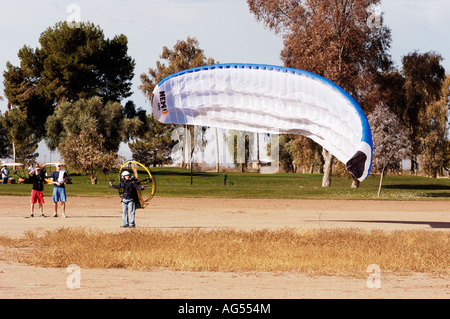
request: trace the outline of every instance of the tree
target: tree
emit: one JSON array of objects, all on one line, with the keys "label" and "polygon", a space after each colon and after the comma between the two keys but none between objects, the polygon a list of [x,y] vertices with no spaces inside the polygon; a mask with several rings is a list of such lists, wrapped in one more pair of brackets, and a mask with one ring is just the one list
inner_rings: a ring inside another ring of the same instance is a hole
[{"label": "tree", "polygon": [[9,143],[6,143],[7,148],[6,150],[12,158],[14,162],[22,162],[33,161],[40,155],[36,152],[39,140],[35,135],[32,123],[29,122],[25,113],[18,108],[12,107],[9,105],[9,109],[1,119],[1,127],[6,130],[6,136]]},{"label": "tree", "polygon": [[88,127],[84,127],[78,135],[76,135],[69,133],[66,139],[60,144],[59,151],[66,163],[68,165],[75,170],[79,171],[84,174],[90,174],[92,184],[96,184],[96,179],[95,175],[98,170],[110,170],[114,165],[118,164],[118,158],[117,153],[109,150],[104,146],[105,138],[94,128]]},{"label": "tree", "polygon": [[[444,170],[449,171],[450,171],[450,140],[447,140],[445,148],[444,157],[444,161],[443,166]],[[450,172],[448,176],[450,177]]]},{"label": "tree", "polygon": [[[10,144],[7,134],[8,132],[7,128],[3,126],[4,116],[3,116],[0,111],[0,158],[4,158],[8,155],[8,151],[11,147],[11,142]],[[0,96],[0,101],[2,101],[4,97]]]},{"label": "tree", "polygon": [[160,58],[167,61],[167,65],[160,61],[156,61],[156,69],[149,68],[148,75],[144,73],[140,76],[142,84],[139,87],[149,101],[153,90],[157,83],[167,76],[177,72],[196,67],[214,64],[214,59],[205,57],[203,50],[200,49],[198,40],[194,38],[188,37],[186,41],[179,40],[174,46],[172,50],[164,46]]},{"label": "tree", "polygon": [[248,168],[248,164],[250,163],[252,155],[255,153],[255,141],[256,133],[250,132],[241,131],[233,130],[228,130],[228,135],[224,133],[223,137],[226,142],[226,146],[230,155],[231,153],[233,157],[233,162],[234,166],[244,172],[245,168]]},{"label": "tree", "polygon": [[[420,154],[421,146],[421,140],[426,139],[428,125],[426,125],[427,119],[427,106],[432,104],[441,99],[441,90],[443,82],[445,78],[445,70],[440,63],[443,59],[440,54],[433,52],[428,52],[420,55],[417,51],[404,56],[402,60],[403,66],[402,72],[405,80],[404,85],[405,103],[405,107],[403,111],[403,116],[408,124],[410,141],[411,141],[411,173],[416,172],[416,157]],[[429,142],[433,143],[432,140],[437,140],[432,138]]]},{"label": "tree", "polygon": [[420,160],[420,165],[428,176],[436,178],[438,173],[442,175],[442,170],[445,164],[446,146],[447,148],[448,134],[447,123],[449,114],[448,110],[450,93],[450,75],[446,79],[443,83],[442,88],[441,98],[437,101],[427,105],[421,127],[424,132],[424,136],[420,138],[420,149],[421,153]]},{"label": "tree", "polygon": [[100,27],[90,23],[80,23],[78,27],[70,27],[67,22],[59,22],[52,28],[48,28],[40,35],[39,42],[42,47],[34,49],[26,46],[19,50],[20,67],[14,66],[8,62],[7,69],[4,73],[5,94],[11,104],[19,107],[21,111],[26,112],[28,120],[36,124],[36,136],[41,137],[45,134],[44,125],[48,116],[52,114],[57,106],[63,102],[100,96],[105,102],[110,101],[117,102],[131,95],[131,83],[135,62],[127,53],[127,38],[123,35],[116,36],[112,39],[105,39],[103,32]]},{"label": "tree", "polygon": [[171,162],[171,151],[175,143],[170,137],[175,126],[171,125],[165,125],[154,119],[153,115],[148,117],[147,123],[147,128],[145,134],[140,138],[128,144],[132,153],[132,158],[145,165],[152,165],[152,166],[168,164]]},{"label": "tree", "polygon": [[[390,46],[391,37],[389,28],[383,25],[382,15],[376,27],[366,22],[371,14],[368,9],[379,4],[381,0],[248,0],[249,7],[259,21],[263,21],[266,26],[282,36],[284,40],[284,48],[280,54],[285,66],[311,71],[328,79],[339,85],[357,100],[366,111],[373,108],[370,97],[374,96],[378,86],[376,82],[377,75],[391,66],[391,59],[387,52]],[[329,186],[331,182],[331,171],[333,156],[324,151],[325,164],[323,186]]]},{"label": "tree", "polygon": [[307,137],[299,135],[294,138],[296,139],[290,141],[288,146],[290,151],[294,158],[294,164],[305,167],[304,172],[307,167],[307,171],[312,174],[316,166],[323,167],[323,159],[321,153],[321,149],[320,145],[316,143]]},{"label": "tree", "polygon": [[[200,49],[198,40],[194,38],[188,37],[186,41],[177,41],[172,50],[164,46],[160,58],[167,61],[167,65],[160,61],[156,61],[156,69],[149,68],[148,74],[141,74],[141,84],[139,87],[149,101],[151,100],[151,96],[156,84],[164,78],[174,73],[182,71],[191,68],[213,64],[215,63],[214,59],[206,57],[202,49]],[[184,159],[185,157],[183,153],[181,156],[182,160],[180,166],[185,167]],[[188,128],[186,125],[184,136],[188,136]],[[186,147],[182,147],[182,152],[186,151]],[[205,130],[201,130],[203,133]]]},{"label": "tree", "polygon": [[294,172],[295,154],[292,150],[292,144],[295,140],[296,136],[292,134],[282,134],[279,138],[279,162],[280,164],[283,168],[285,172]]},{"label": "tree", "polygon": [[371,127],[373,139],[373,154],[372,169],[380,171],[381,173],[379,188],[378,193],[378,197],[380,196],[383,177],[386,173],[388,169],[399,169],[402,159],[408,154],[410,146],[407,131],[401,124],[398,118],[387,106],[380,104],[368,117],[369,123]]},{"label": "tree", "polygon": [[402,72],[394,68],[393,69],[380,73],[377,79],[377,82],[379,86],[378,95],[379,93],[379,98],[376,102],[376,106],[381,103],[389,108],[398,118],[404,126],[408,126],[407,120],[405,116],[406,103],[405,99],[405,79]]},{"label": "tree", "polygon": [[[0,125],[0,158],[5,158],[7,157],[9,153],[9,148],[10,150],[12,146],[11,143],[10,143],[7,135],[8,131],[3,125]],[[0,112],[0,124],[3,123],[3,119],[4,119],[3,115]]]},{"label": "tree", "polygon": [[61,103],[53,115],[49,116],[45,126],[47,133],[47,143],[50,149],[56,149],[70,135],[75,136],[79,136],[83,129],[88,128],[95,130],[104,138],[103,145],[105,150],[110,151],[117,152],[121,142],[125,142],[130,135],[137,135],[142,126],[142,122],[136,117],[129,119],[125,117],[123,108],[120,103],[108,101],[104,103],[101,97],[93,97],[89,99],[81,99],[74,102],[65,102]]}]

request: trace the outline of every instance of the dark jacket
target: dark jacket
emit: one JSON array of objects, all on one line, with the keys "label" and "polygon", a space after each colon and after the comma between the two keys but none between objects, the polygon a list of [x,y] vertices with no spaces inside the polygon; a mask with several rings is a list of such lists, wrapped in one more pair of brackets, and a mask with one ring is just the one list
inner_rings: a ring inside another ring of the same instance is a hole
[{"label": "dark jacket", "polygon": [[45,182],[45,174],[42,170],[39,174],[33,173],[35,174],[29,175],[29,179],[33,184],[33,190],[42,191],[43,191]]},{"label": "dark jacket", "polygon": [[123,199],[126,200],[133,200],[136,198],[135,193],[137,196],[136,190],[142,190],[142,187],[135,182],[136,181],[128,180],[123,180],[125,181],[121,181],[119,185],[114,185],[113,183],[111,187],[112,187],[116,189],[123,189]]}]

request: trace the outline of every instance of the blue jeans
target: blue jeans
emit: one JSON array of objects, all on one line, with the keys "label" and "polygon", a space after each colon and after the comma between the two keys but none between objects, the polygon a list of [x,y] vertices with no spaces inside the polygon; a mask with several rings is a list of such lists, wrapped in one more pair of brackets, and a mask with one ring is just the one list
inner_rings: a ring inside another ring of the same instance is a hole
[{"label": "blue jeans", "polygon": [[64,187],[56,187],[56,186],[53,188],[52,201],[55,203],[59,201],[64,202],[66,202],[66,191]]},{"label": "blue jeans", "polygon": [[135,203],[133,200],[129,200],[123,199],[122,204],[123,209],[122,218],[123,222],[123,226],[135,226]]}]

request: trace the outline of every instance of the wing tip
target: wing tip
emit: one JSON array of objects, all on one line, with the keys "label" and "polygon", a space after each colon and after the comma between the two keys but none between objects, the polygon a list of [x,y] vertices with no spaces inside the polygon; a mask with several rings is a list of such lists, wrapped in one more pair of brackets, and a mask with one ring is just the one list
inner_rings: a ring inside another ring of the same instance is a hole
[{"label": "wing tip", "polygon": [[369,175],[371,167],[372,155],[372,149],[370,145],[364,142],[363,144],[353,156],[348,162],[347,160],[346,166],[347,170],[356,178],[360,181],[362,181]]}]

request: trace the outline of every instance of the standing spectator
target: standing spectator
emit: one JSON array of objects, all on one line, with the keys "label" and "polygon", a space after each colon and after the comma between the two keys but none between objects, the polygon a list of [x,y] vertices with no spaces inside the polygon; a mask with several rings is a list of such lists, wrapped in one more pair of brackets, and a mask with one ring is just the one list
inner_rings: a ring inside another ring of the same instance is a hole
[{"label": "standing spectator", "polygon": [[9,170],[6,165],[3,165],[3,168],[1,170],[2,180],[2,184],[7,184],[9,176]]},{"label": "standing spectator", "polygon": [[65,213],[66,211],[66,193],[65,184],[68,177],[66,171],[61,169],[61,164],[57,162],[56,166],[56,170],[51,175],[52,184],[54,185],[52,199],[54,203],[54,213],[53,217],[58,217],[57,211],[58,209],[58,201],[62,202],[61,203],[62,211],[62,217],[65,218],[67,217]]},{"label": "standing spectator", "polygon": [[33,169],[29,174],[30,181],[33,183],[31,198],[31,212],[30,216],[33,217],[34,215],[34,205],[37,201],[39,203],[40,215],[41,217],[45,217],[44,213],[43,215],[43,208],[44,200],[43,193],[45,181],[45,175],[41,170],[38,164],[36,164],[36,168]]}]

